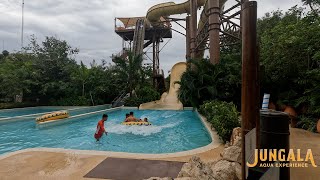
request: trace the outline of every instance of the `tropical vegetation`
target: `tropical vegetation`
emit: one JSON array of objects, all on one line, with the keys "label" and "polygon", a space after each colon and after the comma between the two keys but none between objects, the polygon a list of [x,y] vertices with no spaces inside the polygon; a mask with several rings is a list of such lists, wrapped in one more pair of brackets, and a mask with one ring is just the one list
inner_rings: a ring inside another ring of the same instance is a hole
[{"label": "tropical vegetation", "polygon": [[239,106],[241,99],[241,67],[239,59],[231,59],[227,61],[223,61],[219,64],[215,65],[211,64],[207,59],[197,61],[195,60],[190,60],[190,66],[185,73],[181,76],[181,81],[176,83],[180,84],[180,88],[178,93],[178,97],[184,105],[190,105],[194,107],[199,107],[205,101],[217,99],[230,102],[232,101]]},{"label": "tropical vegetation", "polygon": [[199,111],[202,114],[206,117],[208,122],[210,122],[217,132],[217,133],[224,142],[229,141],[231,135],[234,128],[240,126],[239,116],[239,112],[237,111],[236,107],[232,102],[228,103],[222,101],[214,100],[212,101],[206,102],[202,105],[200,106]]},{"label": "tropical vegetation", "polygon": [[[261,99],[264,92],[271,94],[271,101],[276,105],[276,109],[280,110],[284,107],[289,106],[294,108],[297,112],[299,121],[298,126],[306,129],[313,130],[317,119],[320,119],[320,17],[319,8],[320,2],[316,0],[303,1],[303,3],[312,9],[309,11],[304,7],[295,6],[284,13],[280,10],[265,14],[262,18],[258,19],[257,26],[259,48],[259,52],[261,87]],[[190,68],[184,73],[180,82],[181,88],[179,94],[179,99],[184,103],[196,107],[200,107],[207,100],[215,101],[217,100],[231,102],[236,105],[238,110],[240,110],[241,84],[241,63],[240,46],[221,48],[221,59],[219,64],[213,65],[209,63],[207,59],[194,61],[190,62]]]},{"label": "tropical vegetation", "polygon": [[[133,104],[154,100],[160,96],[157,93],[152,87],[152,75],[151,66],[142,66],[142,58],[133,56],[130,52],[127,57],[116,59],[114,64],[107,63],[103,59],[100,64],[93,60],[88,67],[83,62],[77,63],[74,58],[78,54],[79,50],[70,46],[66,41],[58,39],[54,37],[46,37],[42,43],[38,43],[38,41],[33,35],[29,45],[19,52],[11,53],[4,50],[0,56],[0,82],[1,86],[0,91],[0,108],[7,108],[20,106],[49,105],[93,105],[109,103],[123,91],[129,93],[136,91],[136,101],[130,100]],[[14,97],[21,94],[23,98],[23,103],[14,103]],[[145,96],[141,99],[143,93],[150,93],[150,96]]]}]

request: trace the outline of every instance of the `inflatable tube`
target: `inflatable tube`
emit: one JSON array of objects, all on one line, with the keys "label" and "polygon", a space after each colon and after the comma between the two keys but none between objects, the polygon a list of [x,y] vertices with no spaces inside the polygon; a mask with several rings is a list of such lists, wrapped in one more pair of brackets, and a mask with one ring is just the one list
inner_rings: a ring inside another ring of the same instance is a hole
[{"label": "inflatable tube", "polygon": [[142,125],[146,126],[153,125],[149,122],[123,122],[120,124],[125,125],[129,125],[129,126],[133,125],[137,125],[141,126]]},{"label": "inflatable tube", "polygon": [[54,112],[47,114],[46,114],[40,117],[36,118],[36,122],[39,123],[41,123],[49,121],[62,119],[67,118],[69,117],[69,113],[66,111],[56,111],[58,112]]}]

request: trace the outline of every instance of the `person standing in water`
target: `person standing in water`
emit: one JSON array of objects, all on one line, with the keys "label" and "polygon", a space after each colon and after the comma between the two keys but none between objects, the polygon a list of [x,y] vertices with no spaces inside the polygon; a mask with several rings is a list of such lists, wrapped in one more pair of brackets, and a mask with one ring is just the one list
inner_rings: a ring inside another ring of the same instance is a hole
[{"label": "person standing in water", "polygon": [[108,115],[107,114],[103,114],[102,119],[98,122],[96,131],[94,135],[95,138],[98,142],[99,140],[105,132],[106,136],[107,135],[107,131],[106,133],[104,126],[104,122],[107,121],[108,117]]}]

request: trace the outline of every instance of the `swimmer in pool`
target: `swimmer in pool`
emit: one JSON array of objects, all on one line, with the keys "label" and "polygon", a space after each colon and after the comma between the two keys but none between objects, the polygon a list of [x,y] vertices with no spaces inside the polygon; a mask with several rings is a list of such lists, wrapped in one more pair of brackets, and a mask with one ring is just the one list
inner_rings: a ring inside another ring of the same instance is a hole
[{"label": "swimmer in pool", "polygon": [[107,121],[108,117],[108,115],[107,114],[103,114],[102,119],[98,122],[96,131],[94,135],[94,136],[97,141],[99,141],[103,134],[105,133],[107,136],[107,132],[105,131],[104,122]]}]

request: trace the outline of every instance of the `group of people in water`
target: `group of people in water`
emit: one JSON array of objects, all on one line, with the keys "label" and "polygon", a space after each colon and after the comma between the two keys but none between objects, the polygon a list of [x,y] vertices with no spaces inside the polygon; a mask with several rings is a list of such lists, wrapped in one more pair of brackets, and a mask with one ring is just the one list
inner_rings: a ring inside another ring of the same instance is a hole
[{"label": "group of people in water", "polygon": [[[103,114],[102,119],[98,122],[96,131],[94,135],[94,136],[97,141],[101,138],[103,134],[106,134],[107,136],[107,132],[105,131],[104,122],[107,121],[108,117],[108,115],[107,114]],[[149,119],[145,118],[142,120],[143,119],[139,119],[135,117],[134,118],[134,113],[133,112],[127,113],[125,118],[124,122],[148,122],[148,120]]]},{"label": "group of people in water", "polygon": [[139,119],[135,117],[134,118],[134,114],[135,113],[131,112],[126,114],[124,122],[148,122],[148,120],[149,119],[145,118],[142,120],[143,119]]}]

